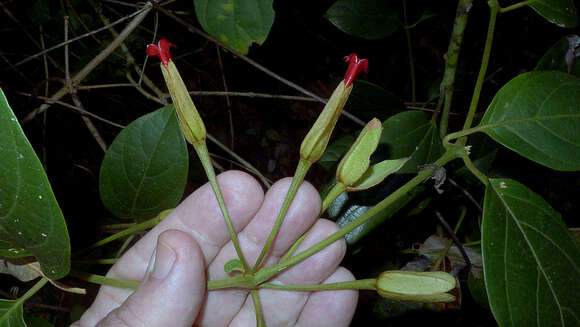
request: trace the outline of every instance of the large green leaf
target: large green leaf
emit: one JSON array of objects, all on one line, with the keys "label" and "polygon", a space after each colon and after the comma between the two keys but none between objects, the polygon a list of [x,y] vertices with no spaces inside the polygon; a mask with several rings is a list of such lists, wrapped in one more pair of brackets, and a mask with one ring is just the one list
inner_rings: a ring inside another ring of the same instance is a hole
[{"label": "large green leaf", "polygon": [[255,42],[261,44],[265,41],[267,37],[274,20],[274,11],[272,5],[273,0],[194,0],[195,10],[197,18],[204,30],[216,38],[240,52],[246,54],[250,45]]},{"label": "large green leaf", "polygon": [[[408,162],[397,173],[416,173],[419,165],[433,162],[442,154],[444,150],[435,125],[433,121],[429,119],[427,115],[420,111],[406,111],[395,115],[386,120],[383,124],[383,131],[379,147],[387,147],[387,158],[394,159],[406,157],[410,157]],[[381,153],[381,148],[376,151]]]},{"label": "large green leaf", "polygon": [[0,299],[0,327],[26,327],[23,317],[23,311],[22,302],[17,301]]},{"label": "large green leaf", "polygon": [[529,5],[532,8],[538,13],[549,21],[561,27],[570,28],[576,27],[578,24],[578,13],[573,1],[571,0],[532,0]]},{"label": "large green leaf", "polygon": [[187,177],[188,163],[188,154],[184,138],[180,131],[178,121],[173,106],[169,105],[137,119],[120,132],[105,155],[100,172],[100,195],[104,204],[112,213],[121,218],[131,218],[141,221],[154,217],[162,211],[176,206],[182,197]]},{"label": "large green leaf", "polygon": [[485,193],[482,229],[482,247],[485,281],[491,309],[500,326],[576,326],[580,325],[580,254],[580,248],[568,231],[559,214],[537,194],[518,182],[510,179],[491,179]]},{"label": "large green leaf", "polygon": [[39,160],[24,133],[6,99],[4,94],[0,89],[0,255],[8,257],[20,257],[32,254],[37,258],[45,275],[50,278],[55,279],[63,277],[68,273],[70,266],[70,243],[66,224],[61,210],[56,200],[47,177]]},{"label": "large green leaf", "polygon": [[348,34],[368,39],[377,39],[385,37],[395,32],[399,24],[397,14],[388,6],[388,2],[383,0],[338,0],[329,8],[325,15],[328,20],[342,31]]},{"label": "large green leaf", "polygon": [[477,129],[489,135],[496,141],[525,157],[529,159],[554,169],[569,171],[580,169],[580,116],[580,79],[564,73],[548,71],[535,71],[520,75],[508,82],[495,96]]}]

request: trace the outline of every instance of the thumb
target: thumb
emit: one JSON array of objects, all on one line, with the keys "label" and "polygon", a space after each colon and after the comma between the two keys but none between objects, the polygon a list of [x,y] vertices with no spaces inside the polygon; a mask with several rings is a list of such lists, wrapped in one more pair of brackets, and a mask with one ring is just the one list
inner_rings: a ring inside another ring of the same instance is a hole
[{"label": "thumb", "polygon": [[96,326],[192,326],[205,298],[205,289],[206,285],[203,255],[196,241],[187,233],[175,230],[168,230],[159,235],[156,247],[150,260],[145,279],[135,292],[118,308],[110,313]]}]

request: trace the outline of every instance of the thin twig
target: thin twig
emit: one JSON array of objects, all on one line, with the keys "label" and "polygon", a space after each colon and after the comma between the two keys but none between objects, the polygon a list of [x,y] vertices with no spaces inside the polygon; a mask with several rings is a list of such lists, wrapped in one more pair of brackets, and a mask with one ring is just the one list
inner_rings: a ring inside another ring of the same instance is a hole
[{"label": "thin twig", "polygon": [[464,188],[459,185],[452,179],[448,177],[447,180],[449,183],[456,187],[463,192],[466,197],[474,204],[479,211],[480,212],[482,212],[482,208],[480,205],[470,193]]},{"label": "thin twig", "polygon": [[[167,100],[163,97],[164,93],[145,75],[143,70],[139,66],[133,55],[131,53],[126,45],[123,42],[121,45],[121,49],[125,55],[127,62],[133,66],[136,73],[140,75],[139,82],[136,84],[140,86],[142,81],[154,92],[163,105],[167,105],[168,104]],[[102,12],[101,7],[95,6],[95,10],[97,14],[105,25],[110,25],[109,30],[113,37],[117,38],[120,34],[111,26],[110,21]]]},{"label": "thin twig", "polygon": [[58,104],[67,108],[72,109],[78,112],[83,115],[89,116],[96,119],[113,126],[120,128],[124,128],[126,126],[111,121],[92,113],[65,102],[58,100],[51,100],[50,98],[42,96],[37,96],[29,93],[16,91],[15,94],[17,94],[34,98],[45,101],[45,102],[53,104]]},{"label": "thin twig", "polygon": [[[19,62],[13,65],[16,67],[36,58],[44,54],[59,48],[65,45],[76,41],[82,39],[86,37],[100,32],[110,27],[118,24],[133,17],[138,16],[142,16],[142,14],[146,13],[152,8],[149,2],[144,7],[139,10],[112,23],[108,26],[104,26],[93,31],[88,33],[83,34],[79,36],[58,44],[26,58]],[[141,18],[139,22],[143,19]]]},{"label": "thin twig", "polygon": [[462,244],[453,230],[445,220],[441,214],[441,213],[436,210],[435,213],[439,221],[443,227],[449,235],[453,241],[455,245],[459,250],[466,264],[465,268],[464,266],[465,271],[469,272],[471,268],[472,265],[468,255],[467,254]]},{"label": "thin twig", "polygon": [[108,84],[88,85],[83,85],[77,86],[77,90],[87,90],[104,88],[108,88],[127,87],[131,87],[135,86],[131,83],[113,83],[112,84]]},{"label": "thin twig", "polygon": [[[298,91],[313,98],[322,103],[326,103],[328,100],[319,96],[289,80],[282,77],[256,62],[245,55],[226,45],[192,25],[186,22],[172,13],[157,4],[153,4],[158,10],[178,23],[186,27],[188,31],[199,35],[227,50],[232,53],[237,57],[243,60],[269,76]],[[342,114],[356,123],[365,127],[365,123],[361,120],[343,109]]]},{"label": "thin twig", "polygon": [[[279,99],[283,100],[300,101],[305,101],[316,102],[317,100],[307,97],[287,95],[281,95],[260,93],[250,92],[236,92],[228,91],[230,92],[220,91],[190,91],[189,94],[193,96],[220,96],[239,97],[262,98]],[[165,99],[171,96],[168,94],[164,94]]]},{"label": "thin twig", "polygon": [[[231,104],[229,95],[225,95],[226,101],[226,103],[228,111],[228,117],[230,129],[230,148],[233,152],[234,150],[234,129],[231,108]],[[229,91],[228,88],[223,67],[223,63],[222,63],[220,47],[216,46],[217,57],[223,84],[224,89],[225,93]]]},{"label": "thin twig", "polygon": [[158,103],[164,106],[167,105],[167,101],[161,100],[158,98],[152,95],[145,90],[141,87],[138,84],[132,77],[130,72],[128,70],[125,75],[127,79],[131,82],[131,84],[134,88],[148,99]]},{"label": "thin twig", "polygon": [[[129,35],[140,23],[144,19],[151,8],[150,2],[124,29],[115,40],[114,40],[72,78],[72,84],[77,85],[95,68],[113,52]],[[22,121],[25,122],[34,118],[37,114],[41,113],[51,106],[51,104],[68,94],[70,90],[65,86],[59,90],[49,99],[48,103],[46,103],[37,108],[27,115]]]}]

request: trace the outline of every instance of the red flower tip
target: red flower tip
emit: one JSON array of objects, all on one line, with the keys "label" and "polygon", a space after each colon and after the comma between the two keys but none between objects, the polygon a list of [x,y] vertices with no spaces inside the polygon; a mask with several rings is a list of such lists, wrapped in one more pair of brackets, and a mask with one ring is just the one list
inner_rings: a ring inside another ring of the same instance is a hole
[{"label": "red flower tip", "polygon": [[344,61],[350,63],[344,77],[345,83],[345,87],[348,88],[351,83],[355,80],[360,72],[363,71],[368,74],[368,60],[359,58],[356,53],[352,53],[344,58]]},{"label": "red flower tip", "polygon": [[153,44],[149,44],[146,50],[147,54],[151,57],[158,57],[161,61],[163,65],[167,66],[169,61],[171,60],[170,47],[177,47],[171,43],[165,38],[159,40],[157,45]]}]

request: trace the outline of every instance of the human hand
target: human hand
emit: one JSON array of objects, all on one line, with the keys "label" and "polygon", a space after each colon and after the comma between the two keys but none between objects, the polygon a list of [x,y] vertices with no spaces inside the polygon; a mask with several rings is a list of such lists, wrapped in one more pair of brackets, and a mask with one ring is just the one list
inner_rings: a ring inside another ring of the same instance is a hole
[{"label": "human hand", "polygon": [[[256,326],[253,302],[247,289],[225,289],[206,292],[206,280],[222,279],[230,276],[224,272],[224,263],[237,257],[215,197],[208,183],[189,196],[169,215],[122,256],[106,275],[111,278],[140,281],[144,280],[136,291],[105,286],[101,288],[93,304],[72,327],[101,326],[193,326]],[[275,220],[290,184],[290,179],[283,179],[272,186],[265,196],[258,182],[247,174],[237,171],[230,171],[219,175],[218,180],[244,255],[251,266],[260,253]],[[348,326],[356,307],[358,292],[351,290],[306,292],[259,289],[265,324],[270,327],[281,326]],[[295,253],[299,253],[338,230],[333,222],[317,218],[320,210],[320,198],[313,186],[305,181],[298,191],[263,266],[276,264],[298,237],[313,225],[312,229]],[[347,248],[342,239],[276,276],[271,282],[290,285],[328,283],[355,280],[350,272],[339,265]]]}]

